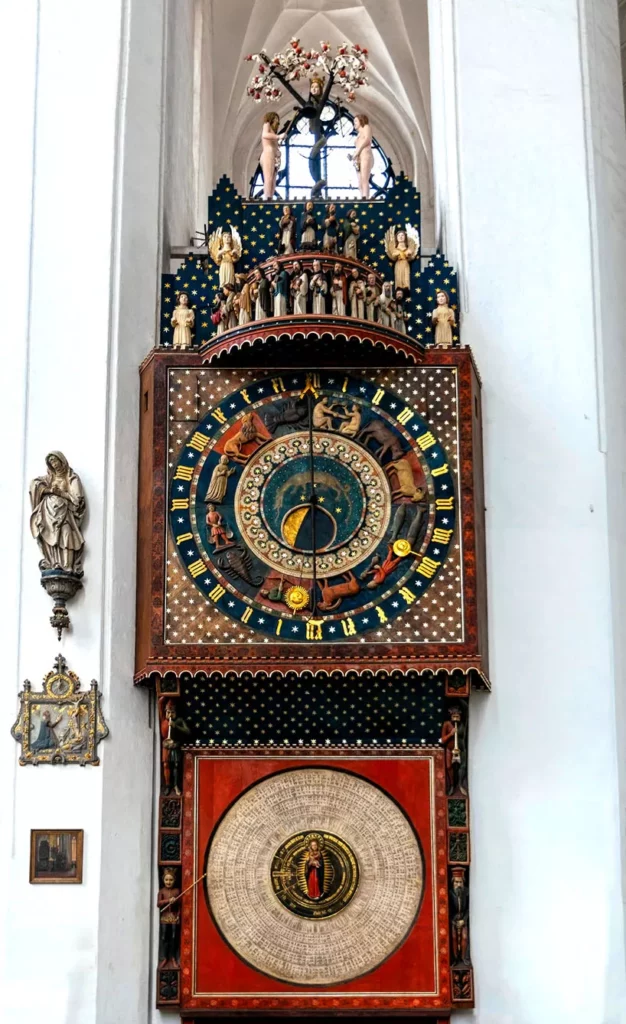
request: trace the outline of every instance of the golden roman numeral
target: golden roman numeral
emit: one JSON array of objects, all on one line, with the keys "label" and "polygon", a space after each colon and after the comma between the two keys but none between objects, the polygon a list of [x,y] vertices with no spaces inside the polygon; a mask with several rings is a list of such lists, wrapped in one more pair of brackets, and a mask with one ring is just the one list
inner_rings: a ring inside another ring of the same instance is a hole
[{"label": "golden roman numeral", "polygon": [[176,473],[173,479],[178,479],[186,481],[190,481],[192,477],[193,473],[193,467],[189,466],[179,465],[177,468]]},{"label": "golden roman numeral", "polygon": [[388,619],[386,614],[382,608],[378,606],[375,610],[376,610],[378,616],[381,623],[387,623]]},{"label": "golden roman numeral", "polygon": [[207,567],[202,559],[199,559],[187,566],[188,570],[194,578],[196,577],[205,571]]},{"label": "golden roman numeral", "polygon": [[212,412],[213,419],[214,417],[218,422],[222,424],[226,422],[226,417],[220,409],[217,409]]},{"label": "golden roman numeral", "polygon": [[210,599],[216,602],[223,596],[225,592],[225,588],[218,584],[209,592]]},{"label": "golden roman numeral", "polygon": [[251,400],[246,389],[242,389],[240,393],[241,395],[244,399],[247,404],[251,404]]},{"label": "golden roman numeral", "polygon": [[248,622],[254,610],[250,607],[247,607],[244,611],[241,617],[241,620],[244,624]]},{"label": "golden roman numeral", "polygon": [[281,377],[277,377],[271,379],[272,386],[275,393],[279,393],[285,390],[285,386]]},{"label": "golden roman numeral", "polygon": [[275,635],[280,635],[283,623],[283,619],[279,619],[276,626]]},{"label": "golden roman numeral", "polygon": [[420,574],[429,579],[433,577],[438,567],[442,564],[440,561],[436,561],[428,557],[424,557],[420,565],[416,571]]},{"label": "golden roman numeral", "polygon": [[411,419],[413,418],[414,414],[412,410],[406,407],[397,417],[398,421],[404,425]]},{"label": "golden roman numeral", "polygon": [[408,605],[412,604],[416,600],[416,596],[408,587],[404,586],[399,590],[399,594],[403,597]]},{"label": "golden roman numeral", "polygon": [[183,499],[172,499],[171,511],[189,509],[189,501],[188,497]]},{"label": "golden roman numeral", "polygon": [[354,621],[350,618],[341,621],[343,631],[346,636],[351,636],[356,634],[356,627]]},{"label": "golden roman numeral", "polygon": [[441,543],[448,544],[452,535],[453,531],[452,529],[444,530],[446,529],[436,528],[433,533],[432,540],[436,542]]},{"label": "golden roman numeral", "polygon": [[187,446],[196,450],[202,452],[208,443],[210,439],[208,436],[200,432],[195,432],[190,440],[187,444]]},{"label": "golden roman numeral", "polygon": [[385,393],[384,389],[379,388],[375,393],[372,399],[372,405],[379,405]]},{"label": "golden roman numeral", "polygon": [[417,443],[422,450],[426,450],[436,444],[436,439],[432,433],[429,431],[421,435],[416,438]]},{"label": "golden roman numeral", "polygon": [[176,539],[176,543],[179,544],[183,543],[189,540],[193,540],[193,536],[191,532],[187,532],[177,536]]},{"label": "golden roman numeral", "polygon": [[442,466],[431,470],[431,476],[435,477],[443,475],[449,472],[449,468],[447,462]]},{"label": "golden roman numeral", "polygon": [[452,510],[454,506],[454,496],[449,498],[437,498],[435,501],[436,508],[442,510]]},{"label": "golden roman numeral", "polygon": [[322,619],[312,619],[312,618],[306,621],[306,639],[318,640],[322,640],[322,627],[324,620]]},{"label": "golden roman numeral", "polygon": [[346,376],[344,379],[342,387],[342,392],[347,392],[348,382],[349,384],[349,378]]}]

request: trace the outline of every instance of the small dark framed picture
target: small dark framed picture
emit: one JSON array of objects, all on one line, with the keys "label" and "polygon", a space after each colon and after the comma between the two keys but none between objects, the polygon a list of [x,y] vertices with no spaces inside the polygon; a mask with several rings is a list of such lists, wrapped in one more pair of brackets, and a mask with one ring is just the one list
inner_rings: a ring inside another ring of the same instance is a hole
[{"label": "small dark framed picture", "polygon": [[81,884],[83,871],[83,830],[31,830],[30,883],[39,884]]}]

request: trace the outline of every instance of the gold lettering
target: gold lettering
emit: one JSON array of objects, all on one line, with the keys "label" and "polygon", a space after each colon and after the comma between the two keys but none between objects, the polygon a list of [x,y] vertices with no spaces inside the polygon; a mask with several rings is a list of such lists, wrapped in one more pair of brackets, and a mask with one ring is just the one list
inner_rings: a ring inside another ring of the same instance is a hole
[{"label": "gold lettering", "polygon": [[356,634],[356,627],[354,621],[350,618],[341,621],[343,631],[346,636],[351,636]]},{"label": "gold lettering", "polygon": [[276,627],[275,634],[276,636],[280,635],[283,623],[283,619],[279,619]]},{"label": "gold lettering", "polygon": [[416,438],[417,443],[422,450],[426,450],[427,448],[431,447],[436,444],[436,439],[432,433],[429,431],[421,435]]},{"label": "gold lettering", "polygon": [[188,570],[194,578],[196,577],[205,571],[207,567],[202,559],[198,559],[198,560],[188,566]]},{"label": "gold lettering", "polygon": [[171,511],[187,509],[189,508],[189,501],[188,497],[183,499],[172,499]]},{"label": "gold lettering", "polygon": [[342,392],[347,392],[348,382],[349,384],[349,378],[346,376],[344,379],[342,387]]},{"label": "gold lettering", "polygon": [[447,462],[442,466],[431,470],[431,476],[435,477],[443,475],[449,472],[449,468]]},{"label": "gold lettering", "polygon": [[251,607],[247,607],[244,611],[241,617],[241,621],[244,623],[248,622],[252,614],[253,610]]},{"label": "gold lettering", "polygon": [[215,602],[219,601],[225,592],[225,588],[218,584],[210,591],[208,596]]},{"label": "gold lettering", "polygon": [[208,443],[210,439],[208,436],[200,432],[195,432],[190,440],[187,444],[187,446],[196,450],[202,452]]},{"label": "gold lettering", "polygon": [[450,539],[452,535],[453,531],[452,529],[444,530],[446,529],[436,528],[433,533],[432,540],[436,542],[445,544],[449,543]]},{"label": "gold lettering", "polygon": [[428,557],[424,557],[416,572],[429,579],[433,577],[437,569],[442,563],[439,561],[434,560]]},{"label": "gold lettering", "polygon": [[285,390],[285,386],[281,377],[279,377],[270,379],[275,393],[279,393]]},{"label": "gold lettering", "polygon": [[439,510],[452,510],[454,506],[454,496],[449,498],[437,498],[435,501],[436,508]]},{"label": "gold lettering", "polygon": [[377,614],[381,623],[386,623],[388,620],[386,614],[382,608],[378,606],[376,609]]},{"label": "gold lettering", "polygon": [[414,415],[413,411],[406,407],[397,417],[398,421],[404,425],[406,425],[410,419],[412,419]]},{"label": "gold lettering", "polygon": [[379,388],[375,393],[372,399],[372,405],[379,405],[385,393],[384,389]]},{"label": "gold lettering", "polygon": [[189,466],[179,465],[175,474],[174,479],[178,479],[186,481],[190,481],[192,477],[193,473],[193,467]]},{"label": "gold lettering", "polygon": [[193,536],[191,532],[187,532],[177,536],[176,539],[176,543],[179,544],[183,543],[189,540],[193,540]]},{"label": "gold lettering", "polygon": [[217,409],[212,412],[213,419],[214,417],[218,422],[222,424],[226,422],[226,417],[220,409]]},{"label": "gold lettering", "polygon": [[322,627],[324,620],[322,619],[314,619],[312,618],[306,621],[306,639],[321,640],[322,638]]},{"label": "gold lettering", "polygon": [[416,600],[416,596],[408,587],[404,586],[399,590],[399,594],[403,597],[408,605],[412,604]]},{"label": "gold lettering", "polygon": [[247,404],[251,404],[251,401],[249,397],[248,393],[246,389],[242,389],[240,393],[241,395],[244,399]]}]

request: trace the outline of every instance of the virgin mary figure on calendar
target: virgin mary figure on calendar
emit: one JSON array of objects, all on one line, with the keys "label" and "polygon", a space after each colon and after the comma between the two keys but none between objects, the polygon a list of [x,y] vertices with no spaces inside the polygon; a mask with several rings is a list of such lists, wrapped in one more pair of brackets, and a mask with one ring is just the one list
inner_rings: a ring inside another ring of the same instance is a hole
[{"label": "virgin mary figure on calendar", "polygon": [[323,855],[318,838],[311,837],[308,843],[307,850],[305,854],[305,861],[304,870],[307,894],[310,899],[320,899],[324,894],[324,864]]}]

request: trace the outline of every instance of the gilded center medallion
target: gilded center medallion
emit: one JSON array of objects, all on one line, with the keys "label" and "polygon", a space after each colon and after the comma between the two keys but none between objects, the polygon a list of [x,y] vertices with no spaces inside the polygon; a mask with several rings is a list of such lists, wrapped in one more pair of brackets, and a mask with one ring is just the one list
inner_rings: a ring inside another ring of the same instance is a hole
[{"label": "gilded center medallion", "polygon": [[314,831],[297,833],[285,841],[277,850],[273,860],[271,870],[272,886],[277,897],[286,908],[298,916],[308,918],[326,918],[337,914],[349,904],[357,889],[359,878],[358,864],[354,852],[346,841],[329,832]]},{"label": "gilded center medallion", "polygon": [[316,571],[318,576],[345,572],[353,568],[377,548],[389,525],[392,501],[388,479],[373,455],[362,446],[349,439],[315,431],[313,435],[313,464],[315,487],[315,503],[311,499],[311,466],[309,433],[302,431],[288,437],[280,437],[264,447],[247,462],[239,482],[235,500],[237,525],[250,550],[268,566],[309,579],[313,577],[313,550],[316,555]]}]

